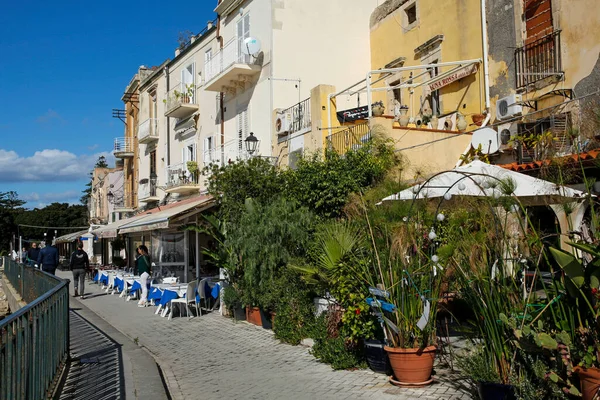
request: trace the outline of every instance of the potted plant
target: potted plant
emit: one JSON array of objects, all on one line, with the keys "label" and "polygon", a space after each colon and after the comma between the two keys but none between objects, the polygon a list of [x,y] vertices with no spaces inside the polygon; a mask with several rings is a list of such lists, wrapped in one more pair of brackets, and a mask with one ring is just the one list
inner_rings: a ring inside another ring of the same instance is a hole
[{"label": "potted plant", "polygon": [[223,302],[228,307],[229,315],[237,321],[246,319],[246,315],[244,310],[242,306],[240,295],[234,286],[226,286],[223,291]]},{"label": "potted plant", "polygon": [[198,163],[195,161],[188,161],[186,164],[188,172],[191,174],[194,183],[198,183],[199,172]]},{"label": "potted plant", "polygon": [[385,108],[382,101],[379,101],[372,104],[372,113],[374,117],[381,117],[383,114],[385,110]]}]

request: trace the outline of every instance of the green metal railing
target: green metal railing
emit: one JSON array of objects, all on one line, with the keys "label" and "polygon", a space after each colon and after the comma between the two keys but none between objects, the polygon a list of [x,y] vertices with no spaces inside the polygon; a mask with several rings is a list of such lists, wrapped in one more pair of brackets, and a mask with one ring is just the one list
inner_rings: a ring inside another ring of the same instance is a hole
[{"label": "green metal railing", "polygon": [[39,270],[15,262],[5,256],[3,260],[4,270],[3,279],[8,281],[20,294],[27,305],[13,313],[0,322],[0,399],[44,399],[50,396],[56,382],[67,360],[69,348],[69,311],[68,280],[63,280]]}]

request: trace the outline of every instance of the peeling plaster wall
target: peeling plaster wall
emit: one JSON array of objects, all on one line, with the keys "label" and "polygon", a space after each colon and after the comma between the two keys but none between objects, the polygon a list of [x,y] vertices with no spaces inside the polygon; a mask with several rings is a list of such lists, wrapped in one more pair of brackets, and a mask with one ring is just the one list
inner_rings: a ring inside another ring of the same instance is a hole
[{"label": "peeling plaster wall", "polygon": [[516,79],[515,75],[514,54],[514,50],[517,45],[515,18],[515,8],[513,5],[514,0],[486,0],[486,10],[489,50],[490,97],[495,100],[515,92],[515,85]]}]

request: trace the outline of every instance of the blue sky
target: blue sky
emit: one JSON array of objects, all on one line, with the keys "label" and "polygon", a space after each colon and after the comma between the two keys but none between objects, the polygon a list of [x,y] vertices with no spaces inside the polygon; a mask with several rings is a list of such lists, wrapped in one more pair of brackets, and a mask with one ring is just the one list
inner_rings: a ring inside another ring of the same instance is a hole
[{"label": "blue sky", "polygon": [[120,98],[126,86],[140,65],[158,65],[167,58],[173,58],[179,33],[188,30],[197,34],[213,17],[217,0],[190,1],[120,1],[106,0],[98,2],[63,0],[53,2],[21,0],[3,3],[0,15],[0,192],[13,190],[32,207],[40,207],[55,201],[78,203],[89,173],[99,155],[108,156],[110,166],[115,163],[111,153],[113,138],[123,136],[124,123],[111,117],[112,108],[124,108]]}]

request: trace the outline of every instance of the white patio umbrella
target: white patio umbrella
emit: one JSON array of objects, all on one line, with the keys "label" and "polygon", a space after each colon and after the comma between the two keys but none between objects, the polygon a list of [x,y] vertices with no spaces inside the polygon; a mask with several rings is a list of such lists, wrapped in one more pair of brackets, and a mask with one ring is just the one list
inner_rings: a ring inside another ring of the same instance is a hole
[{"label": "white patio umbrella", "polygon": [[586,193],[581,191],[570,188],[503,168],[495,165],[487,164],[478,160],[475,160],[469,164],[435,175],[423,183],[384,198],[382,202],[386,201],[442,198],[449,199],[453,196],[465,196],[482,197],[486,196],[499,197],[506,195],[516,196],[525,205],[541,205],[556,204],[581,201],[586,197]]}]

